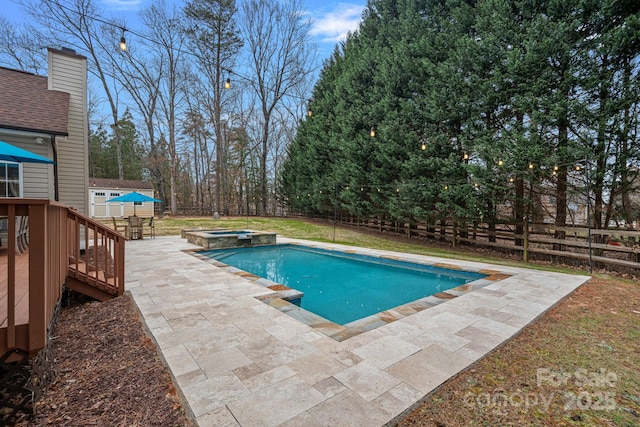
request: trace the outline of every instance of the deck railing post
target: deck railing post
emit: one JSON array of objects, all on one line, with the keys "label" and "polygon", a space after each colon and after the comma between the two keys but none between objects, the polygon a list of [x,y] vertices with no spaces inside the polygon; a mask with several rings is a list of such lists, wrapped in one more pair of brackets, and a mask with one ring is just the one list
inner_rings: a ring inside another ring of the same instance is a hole
[{"label": "deck railing post", "polygon": [[46,256],[47,248],[47,229],[46,212],[47,206],[43,204],[34,204],[29,206],[29,238],[30,242],[29,247],[29,349],[42,349],[46,344],[47,325],[49,320],[47,316],[47,304],[49,289],[48,283],[50,278],[46,273],[48,269],[48,260]]},{"label": "deck railing post", "polygon": [[16,339],[15,325],[16,319],[15,302],[16,296],[16,241],[17,237],[16,228],[16,206],[11,203],[8,207],[8,256],[7,283],[8,287],[7,292],[7,338],[6,347],[9,349],[15,347]]}]

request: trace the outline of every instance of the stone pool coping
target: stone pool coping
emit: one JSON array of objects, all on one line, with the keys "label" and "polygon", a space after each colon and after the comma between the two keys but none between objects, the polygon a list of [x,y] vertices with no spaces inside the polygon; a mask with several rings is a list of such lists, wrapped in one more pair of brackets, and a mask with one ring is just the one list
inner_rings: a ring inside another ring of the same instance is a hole
[{"label": "stone pool coping", "polygon": [[[374,255],[401,256],[405,260],[453,264],[463,269],[489,269],[511,276],[474,291],[339,342],[256,299],[274,291],[195,258],[183,251],[197,248],[178,236],[163,236],[158,238],[126,242],[126,288],[140,312],[145,325],[171,375],[186,412],[196,426],[381,426],[390,424],[421,402],[445,382],[506,342],[589,279],[585,276],[469,262],[279,238],[278,242],[298,242],[323,248],[350,249]],[[530,375],[534,376],[538,366],[532,366]]]},{"label": "stone pool coping", "polygon": [[[257,299],[270,306],[288,315],[339,342],[345,340],[445,302],[509,277],[510,275],[491,269],[462,270],[459,265],[444,262],[422,261],[415,264],[454,270],[484,274],[486,277],[422,298],[392,308],[354,321],[344,325],[340,325],[301,307],[291,301],[303,297],[303,293],[296,289],[260,277],[202,254],[203,250],[189,250],[185,252],[228,272],[242,277],[265,287],[274,292],[264,295],[259,295]],[[370,250],[360,251],[353,249],[342,250],[335,247],[330,249],[297,241],[278,244],[280,245],[300,246],[353,255],[361,255],[370,258],[378,258],[382,260],[404,261],[403,257],[385,254],[372,256]]]}]

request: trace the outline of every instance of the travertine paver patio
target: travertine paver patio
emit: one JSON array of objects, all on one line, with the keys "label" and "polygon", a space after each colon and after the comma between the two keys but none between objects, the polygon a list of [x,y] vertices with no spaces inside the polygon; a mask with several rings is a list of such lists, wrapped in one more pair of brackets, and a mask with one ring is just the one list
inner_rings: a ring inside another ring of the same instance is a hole
[{"label": "travertine paver patio", "polygon": [[[382,426],[396,418],[449,378],[467,367],[515,334],[586,281],[588,277],[396,253],[358,248],[357,252],[458,265],[463,269],[489,269],[511,276],[475,291],[340,342],[259,301],[256,297],[273,291],[183,252],[196,247],[177,236],[126,242],[126,285],[152,334],[184,400],[187,411],[200,426]],[[346,248],[336,245],[306,242],[321,247]],[[278,237],[278,241],[295,242]]]}]

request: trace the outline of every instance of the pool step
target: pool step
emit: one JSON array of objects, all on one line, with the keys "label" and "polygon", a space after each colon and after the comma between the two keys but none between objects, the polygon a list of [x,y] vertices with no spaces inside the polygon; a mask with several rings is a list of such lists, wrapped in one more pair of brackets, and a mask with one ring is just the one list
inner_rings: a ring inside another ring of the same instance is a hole
[{"label": "pool step", "polygon": [[277,284],[278,285],[266,286],[270,289],[276,291],[276,295],[274,297],[282,299],[290,302],[294,304],[299,305],[301,300],[304,295],[304,293],[300,291],[283,285]]}]

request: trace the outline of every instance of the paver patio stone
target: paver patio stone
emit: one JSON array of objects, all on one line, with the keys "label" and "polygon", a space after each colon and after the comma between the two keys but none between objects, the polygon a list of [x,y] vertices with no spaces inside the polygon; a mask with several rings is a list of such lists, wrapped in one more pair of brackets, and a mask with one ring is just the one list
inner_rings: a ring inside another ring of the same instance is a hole
[{"label": "paver patio stone", "polygon": [[331,398],[307,411],[325,427],[357,427],[383,425],[386,415],[378,408],[367,403],[362,397],[350,390],[347,390]]},{"label": "paver patio stone", "polygon": [[262,372],[243,380],[242,381],[248,389],[254,392],[274,385],[288,378],[294,377],[297,373],[287,366],[278,366],[270,370]]},{"label": "paver patio stone", "polygon": [[331,377],[335,374],[344,370],[347,366],[329,355],[318,351],[299,358],[291,362],[286,365],[309,384],[314,385]]},{"label": "paver patio stone", "polygon": [[[410,305],[373,316],[378,323],[359,322],[378,328],[353,332],[339,325],[332,324],[290,303],[280,304],[269,295],[273,293],[249,276],[250,280],[183,251],[196,248],[178,237],[159,238],[127,242],[126,267],[127,289],[131,294],[179,389],[186,410],[199,426],[383,426],[405,411],[452,376],[495,348],[579,286],[587,277],[462,261],[323,243],[311,243],[316,247],[420,262],[426,264],[446,264],[462,270],[490,272],[492,277],[468,285],[472,289],[444,302],[433,297],[434,305]],[[280,242],[308,243],[279,237]],[[328,335],[344,339],[339,342]]]},{"label": "paver patio stone", "polygon": [[171,368],[172,373],[177,376],[200,369],[198,364],[191,355],[184,345],[180,344],[175,346],[166,348],[163,352],[163,356],[166,362]]},{"label": "paver patio stone", "polygon": [[334,375],[336,379],[347,386],[365,400],[369,402],[399,384],[401,381],[383,370],[370,363],[364,361],[354,366],[346,369]]},{"label": "paver patio stone", "polygon": [[323,427],[312,415],[307,412],[304,412],[285,422],[280,424],[280,427]]},{"label": "paver patio stone", "polygon": [[422,349],[401,338],[388,335],[380,339],[356,349],[353,352],[368,362],[380,368],[385,368],[421,350]]},{"label": "paver patio stone", "polygon": [[214,353],[204,354],[194,359],[200,368],[208,378],[226,371],[231,371],[238,368],[252,363],[252,361],[248,358],[236,347],[231,347]]},{"label": "paver patio stone", "polygon": [[234,401],[250,394],[249,390],[232,372],[224,372],[215,376],[182,388],[183,393],[188,402],[191,410],[196,418],[206,413],[216,409],[226,404],[231,401]]},{"label": "paver patio stone", "polygon": [[225,406],[223,406],[206,413],[197,418],[198,425],[205,426],[228,427],[238,427],[240,426],[231,413]]},{"label": "paver patio stone", "polygon": [[228,408],[242,426],[248,426],[265,427],[276,426],[306,411],[321,402],[325,400],[324,396],[314,388],[295,376],[286,379],[266,388],[259,390],[227,404]]}]

